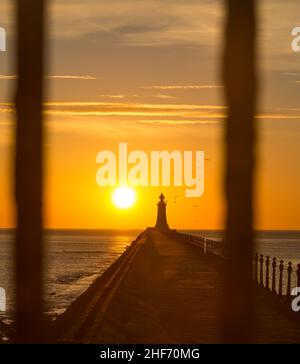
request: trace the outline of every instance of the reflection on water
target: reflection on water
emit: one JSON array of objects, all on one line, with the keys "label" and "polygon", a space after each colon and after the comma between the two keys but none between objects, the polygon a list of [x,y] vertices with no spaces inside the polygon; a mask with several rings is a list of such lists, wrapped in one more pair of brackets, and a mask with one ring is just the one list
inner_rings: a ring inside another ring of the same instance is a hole
[{"label": "reflection on water", "polygon": [[[51,231],[46,234],[46,259],[45,264],[46,268],[45,283],[45,300],[47,304],[47,313],[53,315],[59,314],[65,310],[73,300],[77,298],[82,292],[118,258],[128,244],[135,239],[141,230],[97,230],[90,231],[86,230],[84,231]],[[2,230],[0,233],[0,287],[5,288],[7,295],[7,310],[5,314],[0,314],[4,318],[10,317],[13,309],[14,291],[12,282],[13,272],[13,261],[12,257],[13,249],[13,234],[9,231]]]}]

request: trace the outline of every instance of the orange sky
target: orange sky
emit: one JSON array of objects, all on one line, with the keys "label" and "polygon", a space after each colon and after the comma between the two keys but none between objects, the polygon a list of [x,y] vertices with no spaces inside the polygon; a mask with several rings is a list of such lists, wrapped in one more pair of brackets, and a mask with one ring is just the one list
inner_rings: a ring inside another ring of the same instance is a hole
[{"label": "orange sky", "polygon": [[[223,10],[218,1],[170,1],[149,0],[144,2],[131,0],[95,1],[54,0],[50,8],[51,41],[48,51],[47,101],[45,108],[47,135],[45,143],[46,158],[45,171],[45,226],[55,228],[143,228],[155,223],[157,198],[162,190],[168,199],[168,217],[170,226],[176,228],[212,229],[223,228],[224,206],[222,198],[223,120],[226,110],[223,105],[223,90],[219,81],[220,55],[222,48],[222,32]],[[300,153],[300,102],[299,98],[300,54],[291,52],[290,31],[297,23],[300,6],[297,0],[286,1],[284,5],[276,0],[263,0],[259,9],[260,21],[259,36],[261,86],[258,115],[259,136],[256,211],[256,227],[260,229],[300,229],[299,215],[300,197],[299,189],[300,177],[298,157]],[[96,154],[102,150],[117,150],[119,142],[127,142],[129,150],[182,150],[205,150],[205,192],[201,198],[185,198],[183,188],[160,188],[146,187],[137,189],[137,203],[129,210],[120,210],[113,206],[111,199],[112,189],[99,187],[96,183]],[[0,5],[0,26],[5,26],[8,34],[8,52],[0,54],[0,200],[0,227],[14,226],[11,170],[14,114],[10,103],[15,75],[12,65],[13,53],[13,27],[9,1],[5,0]]]}]

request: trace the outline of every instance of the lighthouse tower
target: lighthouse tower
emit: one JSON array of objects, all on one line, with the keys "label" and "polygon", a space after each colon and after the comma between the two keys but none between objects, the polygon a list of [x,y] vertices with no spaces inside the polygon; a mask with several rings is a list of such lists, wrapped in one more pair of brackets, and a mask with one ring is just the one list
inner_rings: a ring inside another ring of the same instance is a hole
[{"label": "lighthouse tower", "polygon": [[159,197],[160,200],[157,205],[158,206],[157,219],[156,223],[155,228],[159,230],[169,230],[169,227],[167,223],[166,212],[166,206],[165,197],[161,192],[161,194]]}]

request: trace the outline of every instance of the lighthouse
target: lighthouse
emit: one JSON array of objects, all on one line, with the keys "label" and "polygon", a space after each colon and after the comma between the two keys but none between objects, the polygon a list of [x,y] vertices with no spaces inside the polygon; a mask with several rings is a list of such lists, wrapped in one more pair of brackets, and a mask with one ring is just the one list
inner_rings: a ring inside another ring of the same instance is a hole
[{"label": "lighthouse", "polygon": [[169,230],[169,227],[167,223],[166,212],[166,206],[165,197],[162,192],[161,195],[159,197],[160,200],[157,205],[158,206],[157,215],[157,219],[156,223],[155,228],[159,230]]}]

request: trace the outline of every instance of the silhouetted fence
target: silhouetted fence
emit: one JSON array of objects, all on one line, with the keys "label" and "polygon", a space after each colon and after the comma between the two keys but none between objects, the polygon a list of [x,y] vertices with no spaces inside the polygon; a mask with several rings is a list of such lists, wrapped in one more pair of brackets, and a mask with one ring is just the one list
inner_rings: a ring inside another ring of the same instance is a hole
[{"label": "silhouetted fence", "polygon": [[[293,288],[300,287],[300,263],[295,268],[292,262],[284,263],[284,260],[280,260],[275,257],[271,258],[268,256],[265,257],[261,254],[256,253],[254,260],[254,281],[268,292],[280,297],[284,297],[287,301],[291,299]],[[208,252],[221,257],[225,259],[225,245],[223,240],[218,241],[206,238],[206,237],[191,235],[193,234],[182,233],[175,230],[166,231],[164,232],[168,235],[189,243],[199,247],[206,253]]]},{"label": "silhouetted fence", "polygon": [[294,269],[292,261],[285,264],[284,260],[280,260],[275,257],[271,258],[268,256],[265,257],[261,254],[256,253],[254,260],[254,280],[259,286],[263,288],[267,291],[271,293],[280,297],[284,297],[288,300],[290,300],[292,293],[292,289],[296,287],[300,287],[300,262]]},{"label": "silhouetted fence", "polygon": [[223,241],[218,241],[210,239],[205,237],[179,232],[175,230],[168,230],[170,231],[165,231],[166,234],[189,243],[200,247],[206,253],[208,252],[219,256],[224,257],[225,246]]}]

